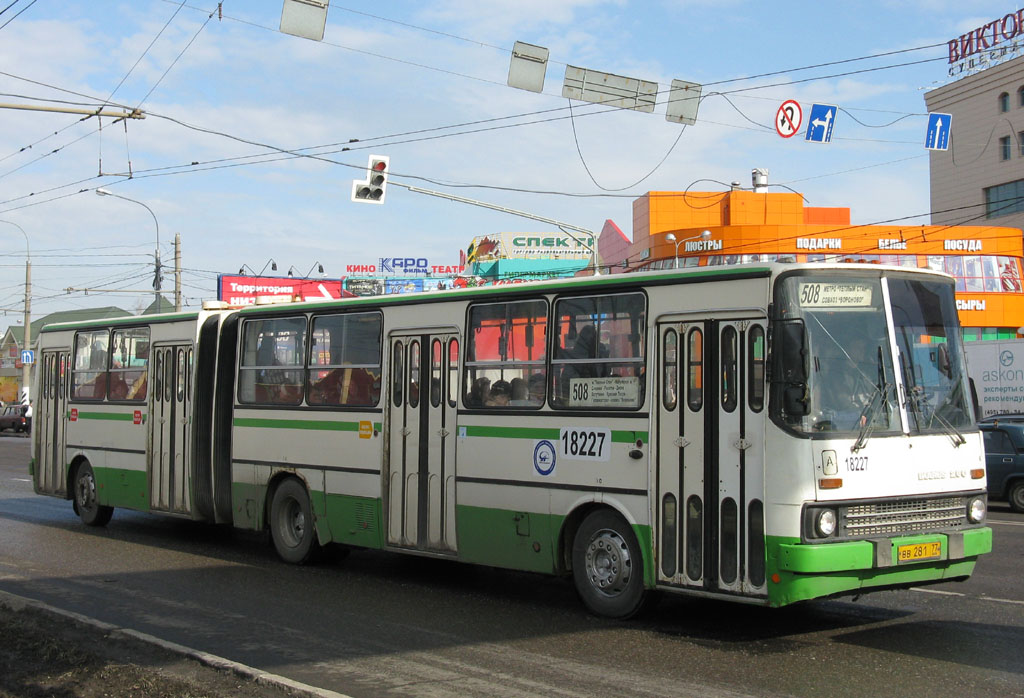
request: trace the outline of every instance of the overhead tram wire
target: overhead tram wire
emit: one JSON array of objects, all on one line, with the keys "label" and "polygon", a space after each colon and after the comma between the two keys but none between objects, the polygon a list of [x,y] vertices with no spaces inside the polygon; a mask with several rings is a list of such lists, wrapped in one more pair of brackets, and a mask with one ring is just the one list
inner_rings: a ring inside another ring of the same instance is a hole
[{"label": "overhead tram wire", "polygon": [[[822,80],[837,77],[843,77],[860,73],[906,66],[929,61],[920,61],[910,63],[898,64],[890,66],[881,66],[831,75],[813,77],[800,80],[752,87],[733,90],[723,93],[714,93],[722,96],[755,90],[766,89],[774,87],[804,82]],[[476,129],[469,131],[464,131],[451,134],[442,134],[429,138],[410,139],[396,142],[399,144],[413,142],[417,142],[439,138],[452,137],[456,135],[464,135],[467,133],[475,133],[512,127],[520,125],[531,125],[544,122],[558,120],[571,117],[557,117],[550,119],[542,119],[516,124],[507,125],[485,129]],[[149,112],[150,115],[162,118],[168,119],[185,127],[216,135],[219,135],[262,147],[273,148],[270,146],[245,139],[241,139],[222,132],[201,127],[194,126],[173,118]],[[515,118],[525,115],[531,115],[547,113],[552,113],[568,109],[566,107],[552,109],[526,113],[522,115],[512,115],[504,117],[495,117],[492,119],[482,120],[475,122],[465,122],[469,124],[484,123]],[[5,75],[13,78],[27,81],[31,83],[66,92],[73,95],[85,97],[89,99],[95,99],[90,96],[68,90],[64,90],[61,88],[0,71],[0,75]],[[617,111],[621,111],[625,108],[619,107],[611,107],[585,113],[579,116],[588,116]],[[433,129],[422,129],[415,131],[405,132],[410,134],[431,132],[438,130],[447,130],[453,128],[457,128],[461,125],[437,127]],[[346,143],[350,144],[354,142],[364,142],[368,140],[379,140],[389,138],[386,136],[369,139],[351,139]],[[298,157],[305,157],[300,151],[305,149],[297,149],[290,151],[283,151]],[[358,146],[352,147],[350,145],[341,149],[348,150],[363,149],[369,146]],[[719,82],[731,82],[746,79],[744,78],[737,78]],[[845,59],[847,60],[834,62],[837,63],[848,62],[861,59]],[[329,146],[314,146],[307,149],[313,149],[319,147],[331,147]],[[784,71],[776,71],[765,75],[776,74]],[[763,128],[767,128],[762,125],[752,121],[751,122]],[[385,145],[392,145],[396,143],[382,144]],[[130,109],[130,107],[122,106],[126,109]],[[908,49],[904,51],[915,50],[916,49]],[[930,60],[942,60],[941,59],[927,59]],[[599,107],[602,105],[594,105],[594,107]],[[248,157],[259,157],[257,156],[245,156]],[[930,46],[920,48],[930,48]],[[377,147],[382,147],[379,143]],[[807,66],[810,68],[815,66]]]},{"label": "overhead tram wire", "polygon": [[183,0],[157,33],[143,52],[132,66],[111,92],[107,99],[103,101],[103,106],[109,105],[110,101],[127,80],[135,69],[148,53],[153,46],[185,5],[185,1]]},{"label": "overhead tram wire", "polygon": [[[21,9],[16,14],[11,17],[2,25],[0,25],[0,30],[4,29],[6,26],[12,22],[19,16],[34,5],[38,0],[31,0],[28,5]],[[4,10],[10,9],[10,6]],[[12,5],[16,3],[12,3]]]}]

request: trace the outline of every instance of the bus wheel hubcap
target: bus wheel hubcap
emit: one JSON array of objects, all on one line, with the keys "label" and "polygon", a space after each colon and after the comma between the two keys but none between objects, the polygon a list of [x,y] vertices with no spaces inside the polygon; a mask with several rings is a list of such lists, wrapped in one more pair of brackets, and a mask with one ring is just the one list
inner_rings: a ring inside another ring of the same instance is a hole
[{"label": "bus wheel hubcap", "polygon": [[93,480],[91,476],[86,475],[80,478],[78,482],[78,503],[80,507],[86,509],[90,508],[95,498],[95,488]]},{"label": "bus wheel hubcap", "polygon": [[284,516],[286,527],[286,532],[290,540],[288,541],[291,546],[297,546],[303,540],[305,529],[305,517],[301,506],[296,501],[291,501]]},{"label": "bus wheel hubcap", "polygon": [[587,575],[594,588],[613,596],[624,591],[631,578],[631,558],[625,541],[617,532],[606,529],[596,533],[587,547],[585,559]]}]

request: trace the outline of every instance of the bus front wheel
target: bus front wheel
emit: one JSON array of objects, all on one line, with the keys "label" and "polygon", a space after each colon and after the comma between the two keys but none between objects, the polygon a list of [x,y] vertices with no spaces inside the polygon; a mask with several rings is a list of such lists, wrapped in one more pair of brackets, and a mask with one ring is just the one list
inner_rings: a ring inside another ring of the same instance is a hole
[{"label": "bus front wheel", "polygon": [[113,507],[101,505],[98,502],[96,482],[93,470],[88,462],[82,462],[76,471],[74,487],[74,507],[81,519],[86,525],[99,527],[104,526],[110,521],[113,513]]},{"label": "bus front wheel", "polygon": [[606,510],[592,512],[585,518],[575,536],[572,552],[574,581],[578,593],[585,606],[594,614],[616,619],[628,619],[641,610],[645,597],[642,557],[636,537],[628,523],[619,514]]},{"label": "bus front wheel", "polygon": [[271,534],[276,551],[283,561],[293,564],[303,564],[311,560],[318,547],[309,497],[305,488],[300,482],[294,479],[282,481],[276,489],[271,503],[270,520]]}]

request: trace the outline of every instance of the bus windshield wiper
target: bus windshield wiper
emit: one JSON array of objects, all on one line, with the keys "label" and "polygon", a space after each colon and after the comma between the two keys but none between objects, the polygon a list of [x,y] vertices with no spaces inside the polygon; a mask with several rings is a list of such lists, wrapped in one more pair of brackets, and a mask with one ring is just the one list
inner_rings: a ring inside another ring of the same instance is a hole
[{"label": "bus windshield wiper", "polygon": [[880,409],[887,404],[888,394],[891,388],[886,379],[881,349],[879,346],[878,355],[878,382],[875,386],[868,404],[862,410],[859,417],[860,429],[856,440],[851,448],[851,452],[857,452],[866,445],[867,439],[874,427],[874,421]]},{"label": "bus windshield wiper", "polygon": [[[946,433],[950,438],[954,446],[958,447],[966,443],[966,439],[956,427],[939,413],[941,409],[937,408],[927,415],[929,427],[933,421],[938,424],[942,431]],[[916,414],[924,416],[924,412],[921,404],[921,387],[916,385],[906,390],[909,405],[910,403]],[[917,422],[920,430],[920,421]]]}]

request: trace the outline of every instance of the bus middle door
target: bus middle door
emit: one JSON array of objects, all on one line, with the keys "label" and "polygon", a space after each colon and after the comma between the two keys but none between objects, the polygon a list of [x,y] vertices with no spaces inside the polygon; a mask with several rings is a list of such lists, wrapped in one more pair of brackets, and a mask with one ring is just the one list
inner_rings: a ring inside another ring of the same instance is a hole
[{"label": "bus middle door", "polygon": [[457,380],[459,343],[456,335],[430,331],[414,334],[407,332],[390,334],[390,385],[387,418],[388,450],[386,467],[388,544],[438,552],[453,552],[456,547],[454,520],[455,444],[456,390],[450,383]]},{"label": "bus middle door", "polygon": [[154,511],[189,512],[189,443],[191,422],[190,397],[192,361],[192,347],[188,345],[156,346],[151,366],[153,390],[150,395],[150,506]]}]

